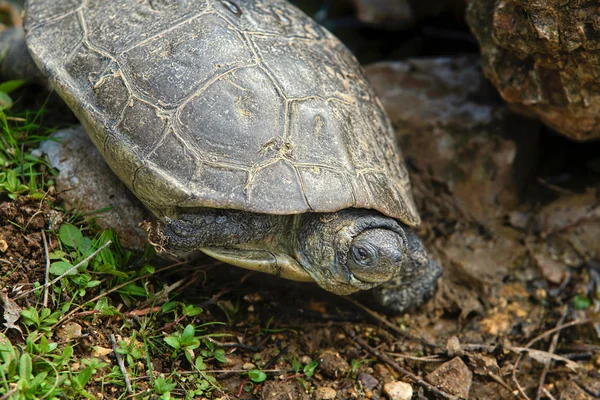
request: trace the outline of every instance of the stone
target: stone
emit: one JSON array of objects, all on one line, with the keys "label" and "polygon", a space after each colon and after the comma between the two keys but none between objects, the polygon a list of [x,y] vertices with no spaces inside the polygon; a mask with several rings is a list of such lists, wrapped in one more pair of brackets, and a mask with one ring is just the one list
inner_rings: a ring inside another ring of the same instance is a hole
[{"label": "stone", "polygon": [[111,170],[85,132],[82,126],[74,128],[60,130],[53,134],[50,139],[41,144],[39,151],[47,155],[51,166],[60,172],[55,179],[57,195],[64,202],[67,207],[85,213],[92,213],[101,209],[103,211],[95,215],[100,226],[105,229],[112,227],[118,235],[124,247],[134,249],[143,250],[147,242],[147,236],[144,230],[137,225],[141,222],[150,218],[150,214],[139,201]]},{"label": "stone", "polygon": [[413,395],[413,390],[411,385],[407,383],[399,381],[387,383],[383,386],[383,391],[390,400],[410,400]]},{"label": "stone", "polygon": [[362,384],[363,386],[369,390],[371,390],[376,387],[379,383],[379,382],[376,378],[369,374],[363,372],[358,375],[358,379]]},{"label": "stone", "polygon": [[59,328],[56,332],[56,337],[61,339],[59,341],[66,342],[73,339],[77,339],[82,337],[82,326],[75,322],[68,322]]},{"label": "stone", "polygon": [[451,360],[441,365],[425,377],[426,380],[437,388],[447,393],[463,398],[468,398],[473,379],[473,374],[459,357],[456,357]]},{"label": "stone", "polygon": [[[519,196],[535,172],[541,123],[514,114],[495,94],[494,90],[481,73],[477,59],[469,56],[450,58],[414,59],[401,62],[386,62],[369,65],[366,69],[366,75],[373,85],[395,128],[405,159],[419,171],[421,175],[428,174],[445,184],[457,203],[462,205],[462,210],[483,224],[503,216],[507,210],[518,204]],[[419,186],[413,183],[413,190],[418,203]],[[427,213],[422,204],[418,204],[422,216]]]},{"label": "stone", "polygon": [[328,387],[320,387],[315,390],[314,395],[315,400],[331,400],[336,398],[337,393],[335,389]]},{"label": "stone", "polygon": [[534,115],[559,132],[575,140],[582,141],[600,138],[600,23],[598,17],[598,6],[596,2],[575,1],[511,0],[471,0],[467,10],[467,22],[480,43],[483,71],[497,89],[503,99],[514,106],[514,110],[527,115]]}]

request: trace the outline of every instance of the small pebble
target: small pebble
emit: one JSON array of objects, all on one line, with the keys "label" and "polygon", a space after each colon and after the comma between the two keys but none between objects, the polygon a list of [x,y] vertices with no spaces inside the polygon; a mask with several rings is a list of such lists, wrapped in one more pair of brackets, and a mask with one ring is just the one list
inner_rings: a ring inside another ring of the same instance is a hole
[{"label": "small pebble", "polygon": [[379,382],[376,378],[371,375],[367,373],[359,373],[358,378],[361,382],[365,388],[371,390],[379,384]]},{"label": "small pebble", "polygon": [[82,327],[78,324],[74,322],[69,322],[62,326],[56,333],[56,337],[59,337],[62,341],[66,341],[79,338],[82,336]]},{"label": "small pebble", "polygon": [[384,384],[383,390],[390,400],[410,400],[413,395],[413,390],[411,385],[407,383],[399,381],[392,382]]},{"label": "small pebble", "polygon": [[255,364],[249,362],[242,364],[242,369],[245,370],[252,370],[257,368]]},{"label": "small pebble", "polygon": [[448,339],[446,348],[450,357],[460,356],[464,356],[464,352],[462,348],[459,340],[457,336],[453,336]]},{"label": "small pebble", "polygon": [[331,400],[336,398],[337,392],[333,388],[325,387],[320,387],[315,390],[314,394],[314,398],[317,400]]},{"label": "small pebble", "polygon": [[469,393],[472,382],[473,374],[459,357],[456,357],[451,360],[441,365],[425,377],[425,380],[445,392],[463,398],[468,398]]}]

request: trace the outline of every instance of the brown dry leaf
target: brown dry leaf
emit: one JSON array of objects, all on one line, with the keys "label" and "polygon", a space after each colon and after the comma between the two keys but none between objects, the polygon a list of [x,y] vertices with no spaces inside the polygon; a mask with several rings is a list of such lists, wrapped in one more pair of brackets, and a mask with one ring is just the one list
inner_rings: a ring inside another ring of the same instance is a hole
[{"label": "brown dry leaf", "polygon": [[560,361],[565,363],[568,368],[575,372],[580,367],[577,363],[573,361],[555,354],[547,352],[547,351],[532,349],[521,347],[507,347],[508,350],[518,353],[527,352],[530,357],[535,360],[547,366],[551,361]]},{"label": "brown dry leaf", "polygon": [[2,292],[0,295],[0,299],[2,302],[2,306],[4,310],[3,318],[5,319],[4,326],[8,329],[16,329],[22,334],[20,327],[16,325],[16,323],[20,317],[22,309],[16,302],[9,298],[6,293]]}]

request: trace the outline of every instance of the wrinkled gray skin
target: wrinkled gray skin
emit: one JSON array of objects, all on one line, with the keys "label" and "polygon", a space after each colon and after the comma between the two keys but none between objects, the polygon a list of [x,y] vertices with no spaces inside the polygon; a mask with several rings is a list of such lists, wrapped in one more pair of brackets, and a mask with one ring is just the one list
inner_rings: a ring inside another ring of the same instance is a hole
[{"label": "wrinkled gray skin", "polygon": [[[217,253],[216,258],[228,254],[239,260],[237,265],[251,269],[255,269],[296,280],[312,280],[318,282],[326,289],[339,294],[348,294],[360,289],[369,289],[386,282],[391,282],[376,293],[379,302],[396,311],[401,311],[411,308],[433,294],[436,280],[441,273],[441,268],[429,258],[421,242],[411,230],[392,219],[372,210],[348,209],[333,213],[308,213],[293,215],[268,215],[229,210],[201,209],[191,214],[181,215],[180,219],[170,221],[158,231],[157,239],[171,251],[190,251],[198,248]],[[243,265],[243,260],[263,260],[263,265],[255,268]],[[265,264],[269,264],[274,269],[266,271]],[[236,260],[226,259],[224,260],[236,265]],[[395,289],[402,286],[400,293]]]},{"label": "wrinkled gray skin", "polygon": [[[334,36],[284,0],[29,0],[26,5],[24,25],[28,49],[38,67],[74,112],[114,172],[159,219],[149,237],[157,247],[175,253],[196,249],[235,265],[301,281],[314,281],[333,293],[346,294],[380,285],[375,297],[390,310],[398,312],[417,307],[432,294],[442,269],[428,257],[418,238],[409,230],[420,222],[411,192],[408,173],[389,120],[354,57]],[[12,51],[4,61],[4,71],[13,66],[24,72],[23,51]]]}]

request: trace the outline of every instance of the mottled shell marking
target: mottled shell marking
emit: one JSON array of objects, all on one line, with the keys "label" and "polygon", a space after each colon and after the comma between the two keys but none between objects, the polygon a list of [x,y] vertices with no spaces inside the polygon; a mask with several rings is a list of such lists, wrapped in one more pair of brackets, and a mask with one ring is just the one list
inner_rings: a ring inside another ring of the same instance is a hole
[{"label": "mottled shell marking", "polygon": [[410,190],[408,174],[389,121],[354,57],[338,40],[296,8],[281,0],[28,0],[25,24],[28,45],[37,63],[77,115],[113,170],[147,206],[160,215],[176,216],[179,209],[198,207],[234,208],[255,212],[285,214],[335,211],[349,207],[372,208],[412,226],[420,222]]}]

